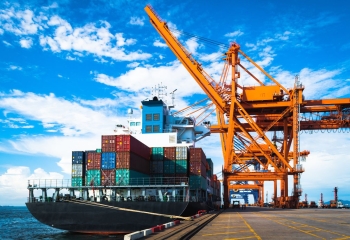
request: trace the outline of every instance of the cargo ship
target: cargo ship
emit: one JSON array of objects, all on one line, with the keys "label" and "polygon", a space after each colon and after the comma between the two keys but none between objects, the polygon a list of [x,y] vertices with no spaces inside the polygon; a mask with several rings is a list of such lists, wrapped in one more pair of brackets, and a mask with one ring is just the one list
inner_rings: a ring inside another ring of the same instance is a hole
[{"label": "cargo ship", "polygon": [[[29,195],[26,205],[33,216],[42,223],[52,227],[73,232],[100,234],[109,234],[126,233],[149,228],[176,219],[188,219],[200,210],[216,209],[220,204],[220,183],[213,171],[214,166],[212,160],[206,156],[202,148],[195,147],[195,143],[210,134],[208,127],[204,124],[196,126],[194,118],[177,116],[170,113],[173,106],[169,106],[158,95],[150,100],[142,101],[142,109],[141,118],[133,118],[131,108],[128,112],[129,116],[127,125],[118,124],[114,130],[114,135],[101,135],[101,146],[94,150],[81,150],[72,152],[72,179],[61,180],[28,180]],[[37,192],[42,195],[36,197]]]}]

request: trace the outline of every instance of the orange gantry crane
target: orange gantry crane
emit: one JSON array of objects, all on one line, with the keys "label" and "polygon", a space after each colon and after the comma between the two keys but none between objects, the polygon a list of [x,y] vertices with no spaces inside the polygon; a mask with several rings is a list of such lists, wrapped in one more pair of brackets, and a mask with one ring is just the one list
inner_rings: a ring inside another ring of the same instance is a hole
[{"label": "orange gantry crane", "polygon": [[[301,130],[350,129],[350,99],[339,99],[305,100],[303,94],[304,87],[296,76],[293,88],[286,88],[282,85],[245,54],[237,43],[232,43],[224,55],[225,61],[221,78],[217,81],[211,78],[171,32],[166,23],[155,12],[149,4],[145,9],[151,23],[165,41],[169,47],[216,107],[217,124],[210,127],[211,132],[220,134],[224,162],[223,167],[224,206],[228,207],[229,189],[259,189],[259,204],[263,205],[264,187],[264,181],[274,181],[274,187],[273,200],[275,207],[297,208],[302,191],[300,180],[300,175],[304,170],[300,161],[310,153],[306,150],[300,151],[299,134]],[[245,62],[249,63],[262,72],[269,81],[269,85],[259,79],[241,63],[241,57],[246,58]],[[242,72],[256,81],[257,86],[240,86],[239,81]],[[292,195],[288,197],[288,175],[293,177],[293,188]],[[267,132],[278,132],[283,133],[283,138],[279,139],[275,135],[271,138],[267,137]],[[280,194],[276,193],[278,180],[280,184]],[[256,170],[251,169],[252,165],[259,166]]]}]

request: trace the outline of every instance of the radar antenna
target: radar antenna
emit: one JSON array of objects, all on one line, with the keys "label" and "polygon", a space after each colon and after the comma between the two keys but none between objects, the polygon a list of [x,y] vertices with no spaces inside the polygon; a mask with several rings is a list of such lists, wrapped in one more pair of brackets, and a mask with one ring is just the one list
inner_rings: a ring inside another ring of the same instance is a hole
[{"label": "radar antenna", "polygon": [[174,96],[175,92],[176,91],[178,90],[176,89],[169,93],[171,96],[172,101],[172,105],[167,107],[170,109],[175,107],[174,101],[175,99],[175,94]]}]

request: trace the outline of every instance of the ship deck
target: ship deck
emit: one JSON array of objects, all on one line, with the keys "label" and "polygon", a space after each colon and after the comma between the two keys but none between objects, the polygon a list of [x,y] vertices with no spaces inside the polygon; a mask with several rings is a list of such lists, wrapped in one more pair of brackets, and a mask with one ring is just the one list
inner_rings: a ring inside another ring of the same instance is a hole
[{"label": "ship deck", "polygon": [[[255,207],[248,207],[245,209],[226,209],[211,221],[198,232],[191,239],[197,240],[212,239],[296,239],[350,239],[350,209],[319,209],[315,208],[305,209],[279,209]],[[167,234],[168,231],[174,231],[177,229],[171,228],[168,230],[150,235],[147,239],[162,239],[162,235]],[[189,223],[184,221],[180,224],[174,228],[181,228],[185,231]],[[166,239],[175,239],[178,237],[174,236]],[[200,222],[201,217],[194,220]]]}]

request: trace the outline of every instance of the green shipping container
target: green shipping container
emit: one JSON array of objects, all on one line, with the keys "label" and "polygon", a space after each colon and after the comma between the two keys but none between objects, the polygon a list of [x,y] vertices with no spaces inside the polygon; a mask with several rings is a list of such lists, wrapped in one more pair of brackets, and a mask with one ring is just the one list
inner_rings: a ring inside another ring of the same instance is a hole
[{"label": "green shipping container", "polygon": [[176,170],[175,168],[176,173],[187,173],[188,171],[188,164],[187,160],[176,160],[175,162],[176,166]]},{"label": "green shipping container", "polygon": [[87,170],[86,173],[86,186],[100,186],[101,182],[100,179],[101,179],[101,175],[100,170],[93,169],[95,170]]},{"label": "green shipping container", "polygon": [[151,151],[151,160],[159,161],[164,159],[164,148],[162,147],[153,147]]},{"label": "green shipping container", "polygon": [[200,189],[206,190],[207,188],[207,182],[206,178],[205,178],[201,176],[194,175],[190,175],[190,179],[189,182],[190,188],[191,190]]},{"label": "green shipping container", "polygon": [[175,174],[175,161],[171,160],[164,160],[164,164],[163,173],[166,174]]},{"label": "green shipping container", "polygon": [[72,177],[71,183],[72,187],[84,186],[82,185],[84,185],[83,180],[83,178],[81,177]]},{"label": "green shipping container", "polygon": [[211,178],[213,174],[213,162],[211,158],[207,158],[206,160],[209,166],[209,170],[207,170],[207,176]]},{"label": "green shipping container", "polygon": [[117,169],[116,172],[116,184],[117,186],[132,185],[137,185],[148,184],[149,179],[149,175],[143,173],[128,169]]}]

